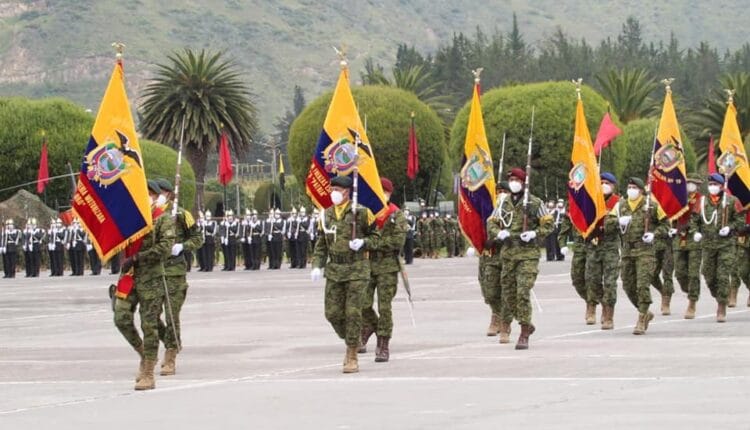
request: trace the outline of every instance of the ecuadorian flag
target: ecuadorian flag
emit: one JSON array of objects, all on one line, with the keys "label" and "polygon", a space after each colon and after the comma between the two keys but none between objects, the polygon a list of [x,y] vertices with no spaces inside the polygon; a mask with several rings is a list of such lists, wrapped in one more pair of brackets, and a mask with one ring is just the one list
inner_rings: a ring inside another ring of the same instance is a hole
[{"label": "ecuadorian flag", "polygon": [[[358,113],[349,85],[349,69],[343,65],[324,123],[323,128],[311,160],[311,164],[306,180],[306,191],[315,205],[321,208],[329,208],[332,204],[330,197],[330,178],[337,176],[352,175],[356,166],[358,170],[358,204],[366,206],[377,218],[387,209],[387,204],[381,184],[373,151]],[[362,142],[355,146],[357,135]]]},{"label": "ecuadorian flag", "polygon": [[106,261],[130,244],[148,233],[152,227],[152,218],[146,182],[143,158],[138,141],[124,85],[124,73],[122,63],[118,59],[105,93],[82,161],[78,183],[72,204],[73,211],[90,237],[93,245],[102,260]]},{"label": "ecuadorian flag", "polygon": [[750,208],[750,168],[738,125],[736,117],[737,117],[737,111],[732,100],[728,104],[719,145],[722,153],[718,161],[722,172],[726,175],[727,181],[727,187],[732,194],[737,198],[745,209]]},{"label": "ecuadorian flag", "polygon": [[473,92],[462,160],[462,166],[460,174],[459,205],[459,224],[464,234],[478,252],[484,251],[484,244],[487,238],[486,227],[486,221],[494,210],[495,198],[495,182],[492,158],[486,135],[481,108],[479,93],[479,83],[475,83]]},{"label": "ecuadorian flag", "polygon": [[656,139],[654,143],[654,150],[653,163],[650,169],[651,179],[651,187],[650,191],[668,218],[673,221],[678,218],[689,209],[687,205],[686,170],[684,150],[677,120],[671,96],[671,91],[668,86]]},{"label": "ecuadorian flag", "polygon": [[571,158],[571,167],[568,184],[569,216],[573,225],[585,239],[593,231],[599,220],[607,214],[607,210],[601,186],[600,174],[589,130],[585,119],[583,103],[579,95],[577,105],[575,123],[575,130]]}]

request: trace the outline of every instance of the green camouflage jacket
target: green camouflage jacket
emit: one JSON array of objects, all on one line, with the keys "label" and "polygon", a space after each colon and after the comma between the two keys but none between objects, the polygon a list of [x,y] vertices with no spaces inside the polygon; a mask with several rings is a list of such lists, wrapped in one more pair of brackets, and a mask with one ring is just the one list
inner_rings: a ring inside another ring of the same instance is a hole
[{"label": "green camouflage jacket", "polygon": [[134,278],[135,283],[139,286],[143,283],[165,275],[164,265],[171,254],[172,247],[174,243],[175,235],[175,226],[174,222],[169,215],[165,213],[155,220],[153,229],[147,234],[143,238],[142,244],[139,251],[136,255]]},{"label": "green camouflage jacket", "polygon": [[648,231],[655,234],[654,243],[659,235],[664,235],[668,230],[668,223],[666,218],[659,219],[658,212],[658,205],[652,200],[650,204],[650,208],[647,212],[645,206],[647,199],[644,195],[633,211],[631,209],[627,198],[622,198],[614,210],[608,216],[615,218],[609,222],[615,222],[619,227],[619,216],[632,216],[631,220],[628,226],[620,230],[622,241],[622,257],[630,257],[633,250],[638,249],[654,250],[654,244],[646,244],[642,239],[645,232],[646,222],[648,218]]},{"label": "green camouflage jacket", "polygon": [[[736,240],[737,232],[744,227],[744,218],[737,213],[735,202],[735,197],[727,195],[726,207],[723,206],[721,196],[715,204],[709,196],[702,196],[700,204],[700,231],[703,236],[701,243],[702,247],[714,249],[729,245]],[[731,230],[730,234],[725,237],[719,236],[719,231],[724,226],[729,226]]]},{"label": "green camouflage jacket", "polygon": [[[527,212],[528,223],[526,227],[526,231],[535,231],[537,237],[529,242],[524,242],[520,237],[524,230],[524,216],[523,193],[503,200],[500,204],[500,209],[505,213],[513,213],[509,228],[510,236],[504,240],[501,253],[503,259],[516,260],[538,259],[542,253],[540,247],[545,237],[553,231],[554,227],[552,216],[548,213],[544,204],[539,198],[530,194]],[[495,238],[501,229],[502,223],[489,223],[488,237]]]},{"label": "green camouflage jacket", "polygon": [[406,239],[406,235],[408,227],[406,219],[401,209],[396,211],[391,213],[380,231],[380,237],[378,241],[371,244],[369,248],[370,252],[371,274],[377,274],[398,272],[400,269],[398,258]]},{"label": "green camouflage jacket", "polygon": [[[191,214],[182,208],[178,208],[176,216],[174,219],[175,223],[175,244],[179,243],[183,244],[183,253],[176,256],[170,256],[165,264],[165,272],[166,276],[181,276],[186,274],[187,266],[187,262],[184,252],[194,252],[202,246],[203,242],[203,238],[201,232]],[[166,214],[171,216],[171,204],[167,210]]]}]

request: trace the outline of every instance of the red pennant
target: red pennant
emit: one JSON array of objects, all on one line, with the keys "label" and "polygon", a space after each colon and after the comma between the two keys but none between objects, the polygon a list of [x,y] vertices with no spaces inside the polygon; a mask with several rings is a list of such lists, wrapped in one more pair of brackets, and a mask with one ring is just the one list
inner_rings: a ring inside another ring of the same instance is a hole
[{"label": "red pennant", "polygon": [[44,191],[49,181],[48,162],[48,155],[47,144],[46,139],[43,144],[40,157],[40,161],[37,182],[37,193],[41,195]]},{"label": "red pennant", "polygon": [[219,182],[225,186],[230,182],[233,176],[233,171],[230,150],[229,151],[228,138],[226,132],[222,132],[219,151]]},{"label": "red pennant", "polygon": [[602,120],[597,135],[594,146],[595,155],[599,156],[602,150],[610,144],[612,140],[621,134],[622,130],[617,127],[612,121],[609,112],[606,112]]},{"label": "red pennant", "polygon": [[713,135],[711,135],[709,140],[707,157],[708,171],[709,175],[717,172],[717,168],[715,154],[715,146],[714,142]]},{"label": "red pennant", "polygon": [[419,170],[419,162],[418,145],[414,123],[414,117],[411,120],[411,125],[409,131],[409,146],[408,150],[407,173],[407,177],[412,180],[415,179]]}]

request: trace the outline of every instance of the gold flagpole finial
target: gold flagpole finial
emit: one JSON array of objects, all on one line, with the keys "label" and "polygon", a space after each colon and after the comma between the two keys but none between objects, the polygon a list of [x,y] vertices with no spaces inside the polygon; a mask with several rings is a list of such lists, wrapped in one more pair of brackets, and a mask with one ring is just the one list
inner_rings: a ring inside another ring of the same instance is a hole
[{"label": "gold flagpole finial", "polygon": [[333,47],[334,50],[339,58],[340,62],[340,67],[343,69],[347,68],[348,64],[348,62],[346,56],[346,46],[342,45],[340,49],[334,46]]},{"label": "gold flagpole finial", "polygon": [[479,84],[481,80],[480,76],[483,70],[481,67],[471,71],[474,76],[474,82],[477,84]]},{"label": "gold flagpole finial", "polygon": [[724,91],[726,92],[728,97],[727,104],[729,104],[733,103],[733,97],[736,92],[736,89],[725,89]]},{"label": "gold flagpole finial", "polygon": [[115,49],[116,53],[116,57],[118,60],[122,58],[123,51],[126,46],[124,43],[120,42],[113,42],[111,46]]},{"label": "gold flagpole finial", "polygon": [[415,112],[413,111],[411,111],[410,116],[412,119],[415,117]]},{"label": "gold flagpole finial", "polygon": [[671,83],[676,79],[672,78],[668,78],[661,80],[661,83],[665,85],[665,89],[668,94],[671,94]]},{"label": "gold flagpole finial", "polygon": [[580,101],[581,97],[581,93],[582,83],[583,79],[581,78],[576,79],[578,80],[574,79],[573,78],[572,82],[576,87],[576,91],[577,97]]}]

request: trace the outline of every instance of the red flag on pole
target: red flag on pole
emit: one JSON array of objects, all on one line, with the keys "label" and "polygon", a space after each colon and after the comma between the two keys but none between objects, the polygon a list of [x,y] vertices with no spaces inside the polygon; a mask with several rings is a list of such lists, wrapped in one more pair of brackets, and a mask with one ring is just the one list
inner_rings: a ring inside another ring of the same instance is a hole
[{"label": "red flag on pole", "polygon": [[226,132],[222,132],[220,141],[219,156],[219,182],[225,186],[231,181],[233,174],[231,155],[229,150],[228,139]]},{"label": "red flag on pole", "polygon": [[599,127],[594,145],[594,149],[596,156],[599,156],[602,150],[610,144],[612,140],[621,134],[622,130],[617,127],[612,121],[608,111],[604,116]]},{"label": "red flag on pole", "polygon": [[413,113],[412,113],[410,129],[409,130],[409,146],[408,150],[407,171],[407,177],[412,180],[415,179],[419,170],[419,163],[418,144],[415,130]]},{"label": "red flag on pole", "polygon": [[708,171],[709,175],[717,172],[717,168],[715,156],[715,149],[713,135],[710,135],[708,147],[707,161],[708,167]]},{"label": "red flag on pole", "polygon": [[48,163],[48,157],[47,142],[45,138],[41,151],[39,168],[37,182],[37,193],[41,195],[44,191],[49,180]]}]

